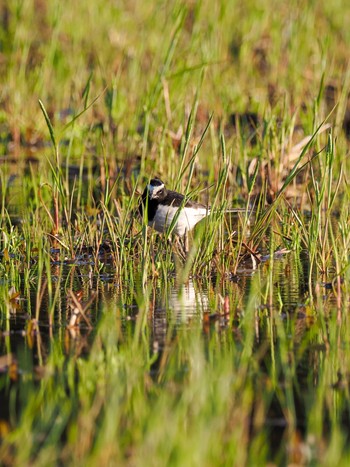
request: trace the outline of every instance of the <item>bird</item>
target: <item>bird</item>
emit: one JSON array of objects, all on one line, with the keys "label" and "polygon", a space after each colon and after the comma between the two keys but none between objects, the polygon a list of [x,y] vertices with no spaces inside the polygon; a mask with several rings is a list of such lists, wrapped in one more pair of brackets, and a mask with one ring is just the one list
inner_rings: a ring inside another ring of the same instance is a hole
[{"label": "bird", "polygon": [[147,213],[148,225],[160,233],[167,232],[170,226],[174,226],[172,230],[178,237],[183,237],[194,228],[197,223],[210,214],[210,208],[202,204],[190,200],[186,200],[184,195],[175,191],[168,190],[162,180],[158,178],[152,178],[143,191],[139,209],[142,216],[144,211],[147,207]]}]

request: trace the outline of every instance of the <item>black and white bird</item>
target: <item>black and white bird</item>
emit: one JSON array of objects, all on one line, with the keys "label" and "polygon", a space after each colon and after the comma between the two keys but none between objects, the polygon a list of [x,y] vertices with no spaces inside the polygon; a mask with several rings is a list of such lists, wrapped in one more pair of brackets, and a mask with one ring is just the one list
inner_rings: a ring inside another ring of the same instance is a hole
[{"label": "black and white bird", "polygon": [[172,231],[181,238],[189,231],[192,230],[197,223],[210,214],[210,209],[204,205],[190,200],[185,200],[185,196],[177,192],[166,189],[165,185],[160,179],[156,178],[150,180],[143,193],[139,209],[142,216],[145,207],[147,210],[148,225],[161,233],[166,232],[172,224],[175,216],[176,218]]}]

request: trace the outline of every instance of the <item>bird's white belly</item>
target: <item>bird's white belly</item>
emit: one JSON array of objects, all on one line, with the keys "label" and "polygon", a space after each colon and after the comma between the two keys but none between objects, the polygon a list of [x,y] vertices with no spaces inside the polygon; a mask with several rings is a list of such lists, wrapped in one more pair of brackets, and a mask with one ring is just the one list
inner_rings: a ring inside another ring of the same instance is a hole
[{"label": "bird's white belly", "polygon": [[[179,236],[183,236],[185,232],[193,229],[196,224],[208,214],[207,208],[183,208],[179,214],[177,215],[176,224],[173,230],[174,233]],[[171,206],[159,206],[154,217],[153,221],[148,224],[159,232],[163,232],[167,230],[170,226],[179,208]]]}]

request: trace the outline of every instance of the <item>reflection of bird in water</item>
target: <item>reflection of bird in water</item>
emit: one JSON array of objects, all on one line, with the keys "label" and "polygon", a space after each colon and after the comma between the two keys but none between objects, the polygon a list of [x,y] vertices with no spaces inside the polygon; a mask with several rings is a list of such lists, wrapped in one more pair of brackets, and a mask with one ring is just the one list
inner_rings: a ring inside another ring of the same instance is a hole
[{"label": "reflection of bird in water", "polygon": [[169,294],[169,304],[175,315],[177,323],[186,323],[190,319],[196,317],[201,317],[204,312],[208,311],[209,306],[208,293],[207,289],[202,287],[200,290],[196,289],[192,280],[190,280],[179,289],[173,288]]},{"label": "reflection of bird in water", "polygon": [[163,347],[165,343],[167,334],[169,327],[173,327],[174,333],[180,328],[187,325],[191,321],[195,320],[197,323],[201,323],[204,312],[209,311],[209,302],[207,289],[203,286],[201,289],[195,288],[193,281],[189,280],[188,282],[180,287],[174,286],[168,286],[163,297],[157,296],[153,316],[153,342],[157,342],[158,346]]}]

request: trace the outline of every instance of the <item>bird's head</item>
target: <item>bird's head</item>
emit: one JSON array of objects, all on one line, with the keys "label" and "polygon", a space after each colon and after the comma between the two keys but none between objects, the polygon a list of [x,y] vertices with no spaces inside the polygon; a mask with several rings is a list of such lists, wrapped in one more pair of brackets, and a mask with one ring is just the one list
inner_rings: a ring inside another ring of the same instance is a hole
[{"label": "bird's head", "polygon": [[158,178],[154,178],[153,180],[152,178],[146,188],[148,195],[150,200],[160,200],[164,199],[167,193],[164,183],[159,179]]}]

